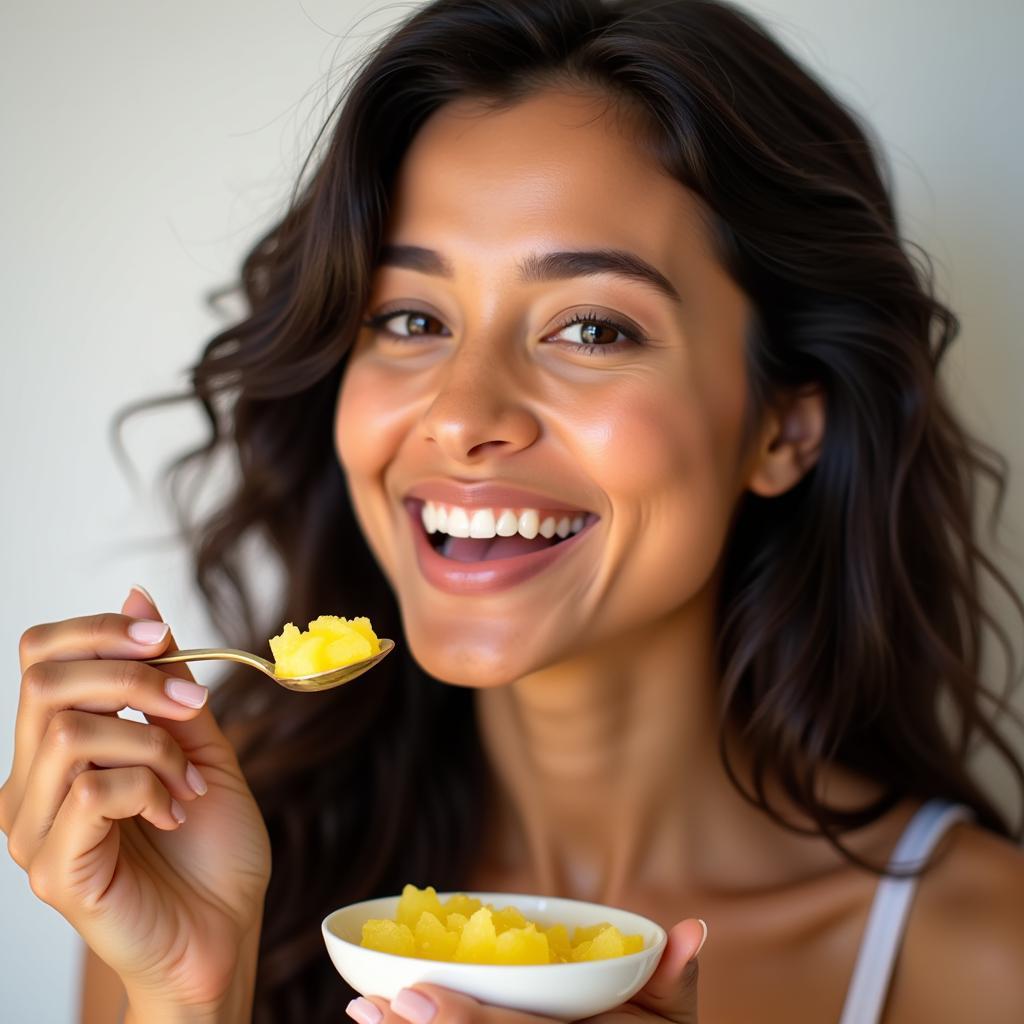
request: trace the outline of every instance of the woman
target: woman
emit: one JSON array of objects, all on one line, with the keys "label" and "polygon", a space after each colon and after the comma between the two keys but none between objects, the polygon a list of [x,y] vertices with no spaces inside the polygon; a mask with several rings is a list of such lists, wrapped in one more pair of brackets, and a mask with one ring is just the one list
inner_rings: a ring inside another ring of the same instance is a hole
[{"label": "woman", "polygon": [[[179,468],[233,445],[241,480],[197,536],[197,580],[231,643],[257,650],[280,621],[365,613],[397,651],[358,682],[312,699],[231,675],[209,701],[189,673],[139,664],[176,644],[151,597],[134,588],[119,612],[32,626],[24,635],[15,763],[0,795],[0,823],[36,894],[66,915],[88,945],[85,1019],[241,1021],[464,1021],[521,1024],[537,1021],[428,985],[388,1002],[346,989],[325,957],[317,925],[329,909],[416,883],[444,889],[550,893],[630,907],[671,929],[657,973],[628,1006],[599,1020],[696,1021],[715,1023],[1019,1021],[1024,1010],[1024,862],[1006,818],[966,770],[971,743],[987,740],[1024,782],[978,674],[984,627],[1010,646],[979,596],[982,571],[1020,598],[973,542],[973,485],[983,475],[1002,483],[1001,460],[959,426],[936,374],[957,325],[903,245],[874,153],[853,117],[747,16],[719,3],[443,0],[419,8],[357,69],[326,146],[283,219],[249,254],[241,274],[250,313],[208,344],[193,376],[214,435]],[[243,577],[242,544],[268,538],[287,570],[274,623],[257,622]],[[144,711],[150,725],[113,717],[126,704]]]}]

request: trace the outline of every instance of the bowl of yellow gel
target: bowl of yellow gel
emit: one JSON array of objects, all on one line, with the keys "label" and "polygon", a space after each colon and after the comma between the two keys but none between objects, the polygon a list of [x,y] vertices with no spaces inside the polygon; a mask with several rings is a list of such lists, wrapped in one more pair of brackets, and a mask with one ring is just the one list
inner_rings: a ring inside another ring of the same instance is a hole
[{"label": "bowl of yellow gel", "polygon": [[406,884],[402,895],[368,900],[335,910],[322,921],[322,931],[329,955],[340,975],[359,993],[392,999],[400,989],[420,982],[445,986],[493,1006],[572,1020],[604,1012],[630,1000],[654,973],[668,939],[664,928],[645,917],[619,908],[569,899],[523,894],[483,892],[437,893],[431,885],[422,890]]}]

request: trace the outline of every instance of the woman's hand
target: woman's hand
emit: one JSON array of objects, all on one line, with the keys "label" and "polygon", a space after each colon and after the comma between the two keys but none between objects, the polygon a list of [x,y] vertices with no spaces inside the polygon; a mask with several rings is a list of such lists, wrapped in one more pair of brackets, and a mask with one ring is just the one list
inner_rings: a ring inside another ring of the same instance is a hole
[{"label": "woman's hand", "polygon": [[[668,941],[657,968],[643,988],[627,1003],[616,1009],[586,1018],[577,1024],[657,1024],[668,1021],[678,1024],[697,1024],[697,958],[707,934],[707,927],[701,920],[689,918],[676,924],[668,934]],[[402,991],[391,1002],[378,996],[361,997],[352,1001],[347,1009],[349,1016],[362,1024],[553,1024],[551,1018],[490,1006],[446,988],[429,984],[418,984]]]},{"label": "woman's hand", "polygon": [[[10,855],[27,873],[34,894],[59,911],[124,982],[132,1009],[156,1020],[162,1007],[194,1008],[211,1017],[226,1001],[238,1002],[235,976],[252,972],[241,951],[252,961],[271,867],[267,830],[233,752],[205,702],[207,694],[184,666],[154,667],[138,662],[176,648],[170,632],[150,643],[161,615],[148,598],[134,587],[119,614],[103,614],[34,626],[23,635],[21,649],[22,678],[12,768],[0,791],[0,827],[7,836]],[[117,711],[129,706],[145,713],[148,724],[118,718]],[[142,620],[149,637],[132,638],[133,626]]]}]

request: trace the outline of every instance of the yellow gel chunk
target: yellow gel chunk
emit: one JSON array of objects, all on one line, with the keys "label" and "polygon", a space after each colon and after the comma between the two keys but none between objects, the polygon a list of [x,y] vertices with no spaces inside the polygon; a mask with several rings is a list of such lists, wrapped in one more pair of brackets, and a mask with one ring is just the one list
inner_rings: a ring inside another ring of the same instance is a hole
[{"label": "yellow gel chunk", "polygon": [[269,644],[275,660],[275,673],[282,677],[300,677],[326,671],[366,659],[379,652],[380,643],[366,616],[348,620],[343,617],[323,615],[309,622],[307,631],[300,632],[294,624],[286,622],[280,634],[270,639]]},{"label": "yellow gel chunk", "polygon": [[452,895],[442,905],[433,886],[422,889],[407,883],[399,899],[394,920],[370,920],[363,925],[362,945],[389,953],[445,961],[515,965],[566,963],[606,959],[641,951],[644,947],[642,935],[623,935],[608,922],[576,928],[571,943],[567,926],[563,924],[544,925],[528,920],[518,908],[508,906],[499,908],[461,893]]}]

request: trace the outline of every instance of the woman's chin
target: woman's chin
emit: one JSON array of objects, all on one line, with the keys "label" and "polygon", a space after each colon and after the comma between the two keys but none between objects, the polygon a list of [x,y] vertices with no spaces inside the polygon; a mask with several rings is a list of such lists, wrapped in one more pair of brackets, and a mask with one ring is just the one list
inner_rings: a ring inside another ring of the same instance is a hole
[{"label": "woman's chin", "polygon": [[406,619],[405,636],[411,656],[426,673],[440,681],[454,685],[478,688],[496,687],[512,682],[538,669],[546,659],[536,659],[524,646],[521,635],[503,631],[499,635],[493,628],[474,630],[468,623],[459,628],[428,626],[418,627]]}]

